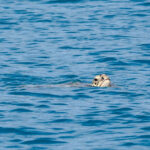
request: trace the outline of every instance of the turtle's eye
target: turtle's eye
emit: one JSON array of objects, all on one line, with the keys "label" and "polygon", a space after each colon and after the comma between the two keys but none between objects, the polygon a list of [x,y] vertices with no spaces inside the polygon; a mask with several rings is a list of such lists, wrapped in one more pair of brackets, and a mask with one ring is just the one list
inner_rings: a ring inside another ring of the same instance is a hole
[{"label": "turtle's eye", "polygon": [[102,80],[104,80],[104,77],[101,77]]},{"label": "turtle's eye", "polygon": [[99,80],[95,78],[94,81],[98,81]]}]

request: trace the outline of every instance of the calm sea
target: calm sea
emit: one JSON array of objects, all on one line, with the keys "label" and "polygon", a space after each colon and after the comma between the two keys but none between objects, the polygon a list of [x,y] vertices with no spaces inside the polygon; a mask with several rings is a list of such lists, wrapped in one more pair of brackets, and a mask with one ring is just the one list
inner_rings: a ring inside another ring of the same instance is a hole
[{"label": "calm sea", "polygon": [[[1,0],[0,3],[0,149],[4,150],[150,150],[150,0],[20,0]],[[69,87],[65,86],[69,83],[80,82],[84,84],[91,83],[94,76],[103,73],[109,75],[112,81],[115,86],[108,88],[86,87]],[[64,84],[64,86],[51,86],[57,84]]]}]

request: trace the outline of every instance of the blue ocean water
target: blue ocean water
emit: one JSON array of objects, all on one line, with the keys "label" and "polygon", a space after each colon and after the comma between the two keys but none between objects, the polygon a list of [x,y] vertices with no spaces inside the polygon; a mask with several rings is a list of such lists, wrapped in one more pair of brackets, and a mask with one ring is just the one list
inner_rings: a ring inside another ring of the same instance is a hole
[{"label": "blue ocean water", "polygon": [[[0,150],[7,150],[91,150],[150,150],[150,43],[150,2],[147,0],[140,1],[140,0],[73,0],[17,0],[13,1],[9,0],[0,0],[0,81]],[[63,86],[53,87],[47,85],[64,84],[71,82],[91,83],[94,76],[103,73],[108,74],[115,86],[108,88],[86,87],[67,87]]]}]

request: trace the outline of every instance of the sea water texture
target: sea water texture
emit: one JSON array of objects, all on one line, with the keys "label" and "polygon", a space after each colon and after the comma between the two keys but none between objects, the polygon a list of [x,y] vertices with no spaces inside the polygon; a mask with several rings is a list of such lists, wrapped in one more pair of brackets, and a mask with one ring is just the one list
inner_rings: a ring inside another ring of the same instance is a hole
[{"label": "sea water texture", "polygon": [[[44,0],[1,0],[0,3],[0,149],[4,150],[150,150],[150,2],[146,0]],[[82,84],[90,84],[94,76],[103,73],[108,74],[115,87],[102,88],[82,86]],[[81,85],[76,87],[70,85],[73,83],[81,83]]]}]

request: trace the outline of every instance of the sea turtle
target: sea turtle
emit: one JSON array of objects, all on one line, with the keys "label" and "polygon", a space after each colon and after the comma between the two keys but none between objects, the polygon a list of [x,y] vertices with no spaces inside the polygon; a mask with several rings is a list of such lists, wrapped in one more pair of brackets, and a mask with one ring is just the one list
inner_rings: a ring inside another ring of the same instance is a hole
[{"label": "sea turtle", "polygon": [[[56,84],[55,87],[86,87],[90,86],[97,87],[110,87],[111,86],[111,82],[109,77],[105,74],[99,74],[101,75],[96,75],[93,80],[92,84],[88,84],[79,82],[72,82],[65,84]],[[52,85],[51,86],[52,88]]]},{"label": "sea turtle", "polygon": [[[59,84],[55,84],[39,85],[28,85],[28,87],[33,88],[37,88],[37,87],[41,88],[52,87],[91,87],[89,86],[93,87],[91,86],[96,87],[109,87],[111,86],[111,82],[109,77],[105,74],[99,74],[101,75],[96,75],[93,80],[92,84],[88,84],[79,82],[72,82]],[[26,85],[25,87],[27,87]]]},{"label": "sea turtle", "polygon": [[[101,75],[96,75],[93,80],[92,84],[88,84],[79,82],[72,82],[65,84],[56,84],[55,87],[86,87],[90,86],[97,87],[111,87],[111,82],[109,77],[105,74],[99,74]],[[52,85],[51,86],[52,88]]]}]

